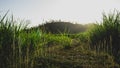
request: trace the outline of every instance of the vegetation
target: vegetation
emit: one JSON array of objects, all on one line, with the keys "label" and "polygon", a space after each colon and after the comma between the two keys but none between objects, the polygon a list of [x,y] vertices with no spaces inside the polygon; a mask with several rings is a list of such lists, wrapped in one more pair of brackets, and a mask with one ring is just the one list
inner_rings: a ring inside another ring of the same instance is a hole
[{"label": "vegetation", "polygon": [[53,21],[49,23],[47,21],[47,23],[43,25],[39,25],[38,27],[27,28],[27,24],[20,23],[19,21],[14,20],[13,16],[9,17],[7,17],[7,13],[3,16],[1,16],[0,21],[0,68],[119,68],[120,66],[120,57],[119,59],[120,53],[120,45],[119,40],[120,42],[119,34],[120,36],[120,29],[119,31],[120,25],[120,14],[117,10],[117,12],[111,13],[107,15],[103,13],[103,20],[100,24],[82,25],[74,24],[66,22],[57,21]]},{"label": "vegetation", "polygon": [[84,25],[80,24],[76,24],[78,23],[74,24],[69,22],[59,21],[51,21],[49,22],[44,23],[46,24],[40,25],[39,26],[39,27],[47,32],[50,32],[54,34],[64,33],[75,34],[77,33],[86,31],[88,27]]},{"label": "vegetation", "polygon": [[106,16],[104,12],[103,16],[103,20],[101,24],[95,24],[95,26],[90,32],[90,39],[91,43],[90,41],[92,49],[95,45],[98,50],[99,47],[99,50],[104,49],[110,54],[113,54],[111,55],[115,56],[116,61],[119,63],[120,63],[119,57],[120,55],[119,56],[120,46],[120,42],[119,44],[120,38],[120,13],[117,11],[112,14],[113,13],[111,13],[107,15]]}]

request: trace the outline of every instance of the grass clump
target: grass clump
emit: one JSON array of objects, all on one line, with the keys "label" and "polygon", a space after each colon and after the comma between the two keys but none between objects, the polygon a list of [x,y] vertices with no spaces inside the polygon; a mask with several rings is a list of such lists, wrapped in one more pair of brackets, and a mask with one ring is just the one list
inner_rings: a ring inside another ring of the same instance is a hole
[{"label": "grass clump", "polygon": [[0,19],[0,67],[3,68],[33,68],[34,66],[34,61],[36,45],[37,45],[40,39],[39,34],[40,33],[34,32],[33,31],[28,33],[23,30],[25,30],[27,26],[23,26],[23,24],[22,23],[18,24],[20,22],[16,22],[13,18],[13,16],[10,18],[8,18],[6,17],[7,13]]},{"label": "grass clump", "polygon": [[[98,50],[98,49],[102,51],[104,50],[110,54],[114,55],[116,59],[117,58],[118,60],[118,53],[120,50],[120,42],[119,44],[120,39],[119,34],[120,36],[120,28],[119,30],[120,26],[120,13],[118,11],[114,11],[114,13],[111,13],[107,15],[104,13],[103,16],[103,22],[102,20],[101,24],[95,24],[95,27],[89,32],[90,34],[89,39],[90,37],[90,40],[91,48],[95,48],[94,47]],[[120,63],[120,61],[117,62]]]},{"label": "grass clump", "polygon": [[17,44],[18,46],[18,40],[20,27],[18,27],[15,25],[14,24],[13,17],[10,19],[6,19],[5,21],[5,18],[7,14],[7,13],[3,16],[4,17],[0,19],[0,45],[1,49],[0,52],[1,50],[0,59],[2,62],[0,63],[0,67],[2,67],[3,68],[3,67],[7,68],[8,65],[12,65],[11,64],[14,60],[16,58],[12,58],[14,57],[13,52],[17,50],[15,50],[16,46]]}]

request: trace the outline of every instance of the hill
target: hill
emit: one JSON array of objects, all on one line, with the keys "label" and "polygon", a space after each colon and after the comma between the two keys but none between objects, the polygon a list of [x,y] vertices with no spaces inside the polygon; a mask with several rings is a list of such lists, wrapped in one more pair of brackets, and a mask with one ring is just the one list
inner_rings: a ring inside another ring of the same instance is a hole
[{"label": "hill", "polygon": [[69,22],[57,21],[53,21],[49,22],[44,23],[46,24],[40,25],[39,26],[40,28],[45,30],[46,32],[50,32],[54,34],[63,33],[67,33],[74,34],[82,32],[85,32],[87,29],[88,28],[84,25],[80,24],[74,24]]}]

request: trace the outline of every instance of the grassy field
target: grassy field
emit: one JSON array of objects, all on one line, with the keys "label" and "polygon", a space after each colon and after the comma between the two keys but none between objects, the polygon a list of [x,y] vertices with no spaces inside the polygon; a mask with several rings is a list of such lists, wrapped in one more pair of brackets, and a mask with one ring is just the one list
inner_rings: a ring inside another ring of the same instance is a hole
[{"label": "grassy field", "polygon": [[22,21],[18,22],[19,21],[14,20],[13,16],[9,17],[7,17],[7,13],[3,16],[0,17],[0,68],[119,68],[120,66],[120,42],[119,44],[120,38],[120,13],[116,11],[116,12],[106,15],[107,14],[103,14],[103,20],[100,25],[95,23],[95,24],[89,27],[87,31],[75,34],[64,33],[54,34],[49,32],[49,33],[44,31],[39,28],[36,27],[36,29],[32,28],[27,28],[27,24]]}]

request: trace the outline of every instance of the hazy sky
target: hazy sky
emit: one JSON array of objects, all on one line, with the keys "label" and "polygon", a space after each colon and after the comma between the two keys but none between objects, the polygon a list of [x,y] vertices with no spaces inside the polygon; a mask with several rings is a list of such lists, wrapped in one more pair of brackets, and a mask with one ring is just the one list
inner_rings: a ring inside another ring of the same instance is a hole
[{"label": "hazy sky", "polygon": [[112,10],[116,9],[120,11],[120,0],[0,0],[0,13],[4,13],[8,10],[10,10],[9,15],[10,13],[12,14],[17,18],[28,20],[31,20],[31,25],[35,25],[45,22],[47,20],[59,20],[75,22],[81,23],[86,24],[84,23],[89,23],[93,22],[100,21],[102,14],[103,11],[107,13]]}]

